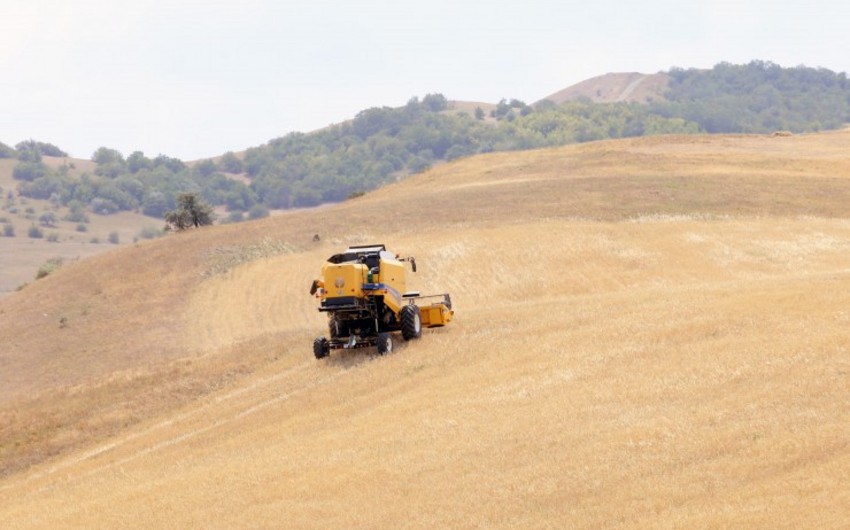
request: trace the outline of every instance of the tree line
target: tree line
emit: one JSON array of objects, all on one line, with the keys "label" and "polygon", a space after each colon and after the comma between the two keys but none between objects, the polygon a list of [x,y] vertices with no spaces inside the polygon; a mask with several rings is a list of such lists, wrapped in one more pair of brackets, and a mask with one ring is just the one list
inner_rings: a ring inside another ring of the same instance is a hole
[{"label": "tree line", "polygon": [[804,67],[784,68],[767,61],[753,61],[745,65],[719,63],[709,70],[673,68],[669,73],[671,81],[664,101],[655,102],[650,106],[653,113],[667,117],[679,117],[698,124],[702,133],[765,133],[782,130],[799,133],[842,128],[850,119],[850,85],[846,73],[836,73],[828,69]]},{"label": "tree line", "polygon": [[[209,204],[226,206],[236,220],[253,208],[294,208],[344,200],[443,162],[480,153],[532,149],[605,139],[664,134],[724,133],[765,133],[781,130],[805,132],[839,128],[850,120],[850,86],[846,74],[806,67],[783,68],[770,62],[754,61],[745,65],[719,64],[708,70],[674,68],[669,71],[670,83],[664,98],[649,104],[627,103],[596,104],[585,98],[557,105],[549,100],[530,105],[516,99],[500,101],[488,116],[480,107],[472,115],[453,111],[451,104],[441,93],[412,98],[401,108],[377,107],[361,111],[350,121],[311,133],[292,133],[247,150],[242,158],[230,152],[216,160],[203,160],[191,166],[163,154],[150,159],[138,150],[125,158],[119,151],[102,146],[91,156],[96,165],[94,174],[71,179],[66,165],[55,171],[42,162],[41,156],[68,156],[56,146],[31,140],[17,144],[14,148],[0,143],[0,156],[20,159],[14,170],[20,195],[48,199],[100,214],[132,209],[158,218],[175,209],[180,193],[193,193]],[[249,183],[232,178],[232,174],[245,174]]]}]

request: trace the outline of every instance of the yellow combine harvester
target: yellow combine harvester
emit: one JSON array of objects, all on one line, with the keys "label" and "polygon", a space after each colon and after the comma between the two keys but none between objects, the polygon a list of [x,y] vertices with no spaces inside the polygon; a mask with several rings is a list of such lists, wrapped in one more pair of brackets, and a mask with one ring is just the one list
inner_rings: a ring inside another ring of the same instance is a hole
[{"label": "yellow combine harvester", "polygon": [[313,282],[310,293],[320,299],[319,311],[328,313],[330,338],[320,336],[314,340],[313,350],[317,360],[328,356],[331,349],[349,349],[375,346],[380,354],[390,353],[394,347],[391,332],[400,331],[405,341],[420,338],[422,327],[440,327],[452,320],[453,313],[450,295],[446,293],[437,295],[422,296],[417,292],[406,292],[406,263],[410,263],[413,271],[417,271],[414,257],[402,258],[387,251],[385,245],[352,246],[342,253],[331,256],[323,266],[321,277]]}]

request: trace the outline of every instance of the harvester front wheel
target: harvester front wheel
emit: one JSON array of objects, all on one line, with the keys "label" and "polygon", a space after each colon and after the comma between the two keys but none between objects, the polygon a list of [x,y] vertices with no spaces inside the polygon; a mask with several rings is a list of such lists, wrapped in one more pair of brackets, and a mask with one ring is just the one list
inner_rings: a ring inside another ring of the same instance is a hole
[{"label": "harvester front wheel", "polygon": [[417,305],[408,305],[403,307],[400,313],[402,338],[407,341],[421,337],[421,312]]},{"label": "harvester front wheel", "polygon": [[390,333],[379,333],[377,337],[376,347],[379,354],[383,355],[392,353],[393,348],[393,344],[392,337]]},{"label": "harvester front wheel", "polygon": [[327,338],[323,337],[317,337],[314,341],[313,345],[313,349],[314,355],[317,359],[321,359],[328,356],[330,352],[330,344]]}]

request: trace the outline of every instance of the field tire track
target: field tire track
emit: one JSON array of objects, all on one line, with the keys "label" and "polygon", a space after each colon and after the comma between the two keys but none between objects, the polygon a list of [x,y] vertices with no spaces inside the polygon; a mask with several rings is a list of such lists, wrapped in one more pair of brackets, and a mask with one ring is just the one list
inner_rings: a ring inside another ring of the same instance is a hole
[{"label": "field tire track", "polygon": [[[293,377],[299,373],[303,373],[315,363],[311,361],[306,361],[273,375],[254,381],[250,384],[213,397],[199,406],[177,414],[146,428],[130,434],[119,440],[106,443],[84,453],[57,463],[46,470],[29,475],[19,481],[0,486],[0,492],[35,480],[50,476],[79,464],[99,457],[169,427],[188,421],[209,411],[214,407],[261,388]],[[123,459],[97,467],[77,477],[87,476],[116,465],[120,465],[144,455],[191,438],[267,407],[275,403],[284,401],[328,381],[332,380],[349,371],[344,369],[332,375],[306,384],[291,391],[260,402],[229,417],[158,443]]]},{"label": "field tire track", "polygon": [[640,84],[644,82],[649,76],[645,75],[642,75],[636,79],[629,84],[617,98],[615,102],[622,102],[627,100]]}]

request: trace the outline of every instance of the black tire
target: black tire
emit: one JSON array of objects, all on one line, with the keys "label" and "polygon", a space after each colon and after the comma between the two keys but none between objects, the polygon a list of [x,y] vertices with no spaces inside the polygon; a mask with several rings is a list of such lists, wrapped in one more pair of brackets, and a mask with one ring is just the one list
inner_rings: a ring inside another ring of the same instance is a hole
[{"label": "black tire", "polygon": [[392,353],[393,347],[393,342],[392,337],[390,333],[379,333],[377,338],[376,347],[379,354],[383,355]]},{"label": "black tire", "polygon": [[314,340],[313,347],[313,352],[316,359],[321,359],[328,356],[330,352],[330,344],[327,338],[323,337],[318,337]]},{"label": "black tire", "polygon": [[403,338],[406,341],[412,340],[421,337],[421,312],[417,305],[408,305],[403,307],[400,313],[401,325],[401,330]]}]

